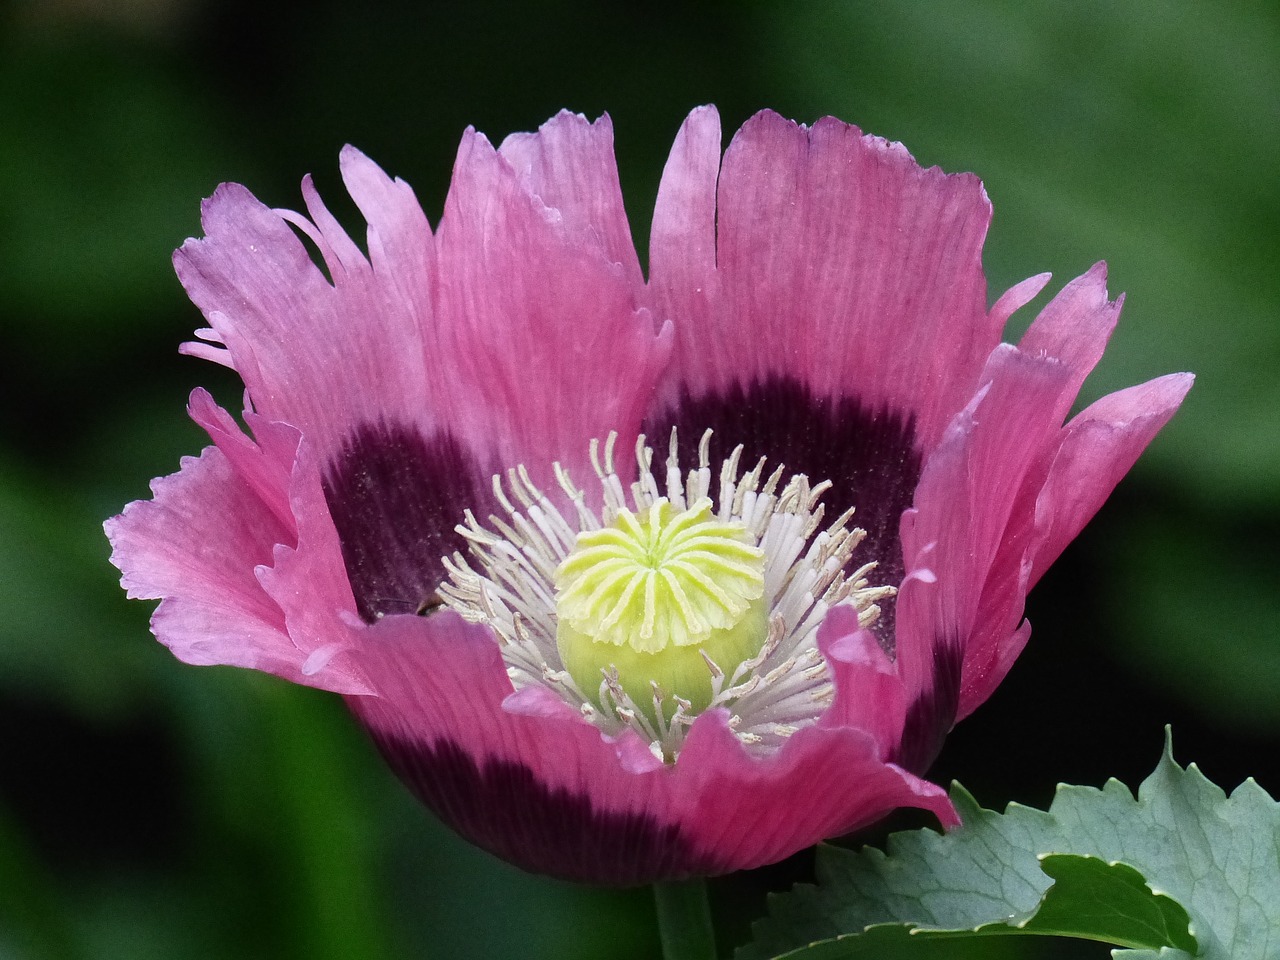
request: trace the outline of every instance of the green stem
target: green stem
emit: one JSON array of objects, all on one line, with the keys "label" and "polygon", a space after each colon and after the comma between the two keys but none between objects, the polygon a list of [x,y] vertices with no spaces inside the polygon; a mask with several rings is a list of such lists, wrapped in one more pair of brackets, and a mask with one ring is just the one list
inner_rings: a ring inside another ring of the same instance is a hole
[{"label": "green stem", "polygon": [[716,960],[715,942],[707,896],[705,880],[700,878],[686,881],[655,883],[654,890],[664,960]]}]

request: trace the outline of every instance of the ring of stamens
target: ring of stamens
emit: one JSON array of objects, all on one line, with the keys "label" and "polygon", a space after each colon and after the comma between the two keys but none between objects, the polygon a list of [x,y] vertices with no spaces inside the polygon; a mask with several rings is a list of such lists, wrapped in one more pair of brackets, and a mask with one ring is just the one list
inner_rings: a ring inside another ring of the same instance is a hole
[{"label": "ring of stamens", "polygon": [[[705,709],[726,708],[734,735],[752,749],[772,751],[798,729],[814,722],[835,697],[831,671],[817,648],[817,629],[830,608],[840,603],[855,608],[864,627],[879,618],[879,602],[894,595],[894,587],[870,585],[874,561],[851,570],[850,559],[866,532],[851,526],[852,508],[826,526],[821,498],[831,483],[812,484],[802,473],[787,478],[781,465],[765,476],[765,459],[740,475],[741,445],[723,461],[716,483],[710,466],[710,430],[700,440],[697,466],[682,474],[673,429],[661,485],[653,469],[653,453],[642,434],[636,442],[637,479],[627,492],[613,465],[616,434],[590,444],[590,459],[603,493],[603,508],[595,512],[560,463],[552,465],[560,488],[572,509],[566,514],[535,486],[523,464],[493,478],[494,494],[505,516],[490,515],[486,527],[468,510],[457,530],[468,542],[470,559],[458,553],[443,559],[448,578],[439,588],[440,597],[466,620],[493,628],[515,689],[535,684],[552,690],[608,735],[617,735],[630,728],[644,738],[657,758],[674,761],[692,722]],[[736,664],[719,664],[701,649],[710,679],[710,698],[696,706],[688,699],[651,682],[649,703],[613,669],[603,668],[593,690],[589,681],[571,676],[557,647],[557,572],[583,541],[617,524],[624,514],[644,515],[653,510],[689,511],[708,500],[707,519],[742,530],[744,543],[763,552],[763,600],[768,622],[756,653]]]}]

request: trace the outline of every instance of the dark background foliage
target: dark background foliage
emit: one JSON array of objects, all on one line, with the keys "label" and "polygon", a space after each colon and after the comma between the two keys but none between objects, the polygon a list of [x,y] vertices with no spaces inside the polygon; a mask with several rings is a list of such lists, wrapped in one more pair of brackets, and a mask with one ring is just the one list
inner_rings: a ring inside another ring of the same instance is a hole
[{"label": "dark background foliage", "polygon": [[[234,408],[239,388],[227,373],[174,352],[200,320],[170,272],[169,252],[198,228],[198,201],[226,178],[245,183],[271,205],[298,205],[297,180],[308,170],[342,214],[336,150],[349,141],[413,184],[433,220],[439,214],[459,133],[471,123],[495,138],[535,127],[559,108],[612,113],[632,229],[643,239],[669,142],[689,107],[716,101],[728,133],[764,105],[806,122],[829,113],[906,144],[923,163],[982,174],[997,211],[985,258],[993,292],[1048,268],[1059,284],[1106,257],[1113,291],[1129,293],[1121,327],[1085,398],[1171,370],[1194,369],[1200,380],[1184,410],[1031,599],[1034,639],[1000,692],[952,735],[934,773],[963,780],[986,805],[1047,802],[1055,782],[1137,781],[1155,765],[1165,722],[1175,723],[1175,750],[1229,788],[1249,774],[1280,791],[1280,599],[1276,543],[1280,528],[1280,240],[1280,12],[1271,0],[1111,2],[639,2],[314,3],[308,10],[236,0],[30,0],[0,5],[0,958],[653,957],[657,948],[647,892],[602,893],[526,876],[470,849],[413,806],[332,697],[235,670],[187,668],[148,637],[146,604],[126,602],[116,585],[99,523],[205,443],[181,410],[190,387],[206,384]],[[726,945],[744,937],[766,889],[806,875],[807,857],[712,886]]]}]

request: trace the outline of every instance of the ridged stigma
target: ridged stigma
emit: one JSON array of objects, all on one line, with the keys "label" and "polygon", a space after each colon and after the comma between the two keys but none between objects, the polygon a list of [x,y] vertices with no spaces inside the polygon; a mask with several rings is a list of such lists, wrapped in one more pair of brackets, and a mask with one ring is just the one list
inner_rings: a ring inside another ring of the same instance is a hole
[{"label": "ridged stigma", "polygon": [[622,508],[610,526],[578,533],[575,547],[560,564],[555,575],[558,650],[567,670],[585,691],[598,687],[602,670],[617,671],[619,681],[637,705],[652,703],[654,682],[668,695],[683,697],[699,709],[711,700],[711,675],[704,654],[728,672],[760,650],[767,636],[767,606],[763,598],[765,557],[742,523],[713,516],[711,499],[704,497],[683,511],[661,497],[639,513]]}]

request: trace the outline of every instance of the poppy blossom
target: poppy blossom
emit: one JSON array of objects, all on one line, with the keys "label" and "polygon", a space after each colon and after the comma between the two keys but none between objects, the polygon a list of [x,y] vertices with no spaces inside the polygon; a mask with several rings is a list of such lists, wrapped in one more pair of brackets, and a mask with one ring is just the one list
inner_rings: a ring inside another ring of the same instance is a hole
[{"label": "poppy blossom", "polygon": [[368,227],[358,246],[303,180],[306,214],[268,209],[240,185],[223,184],[203,206],[204,235],[176,251],[176,272],[209,324],[184,351],[234,368],[246,385],[244,428],[200,389],[188,408],[213,443],[106,525],[130,597],[158,599],[153,633],[187,663],[240,665],[341,694],[394,770],[427,806],[467,839],[521,867],[565,878],[618,885],[722,873],[765,864],[909,805],[957,822],[944,790],[922,778],[950,728],[990,695],[1028,639],[1024,597],[1180,405],[1192,378],[1178,373],[1108,395],[1067,419],[1083,380],[1099,359],[1119,313],[1100,263],[1056,293],[1015,346],[1000,341],[1007,319],[1048,284],[1047,274],[1019,283],[989,306],[980,253],[992,210],[978,178],[921,168],[905,149],[829,117],[806,129],[765,111],[746,122],[722,155],[718,114],[700,107],[682,125],[661,179],[644,276],[624,212],[609,122],[564,114],[495,148],[473,129],[464,134],[442,216],[434,231],[409,187],[348,146],[340,156],[344,183]]}]

